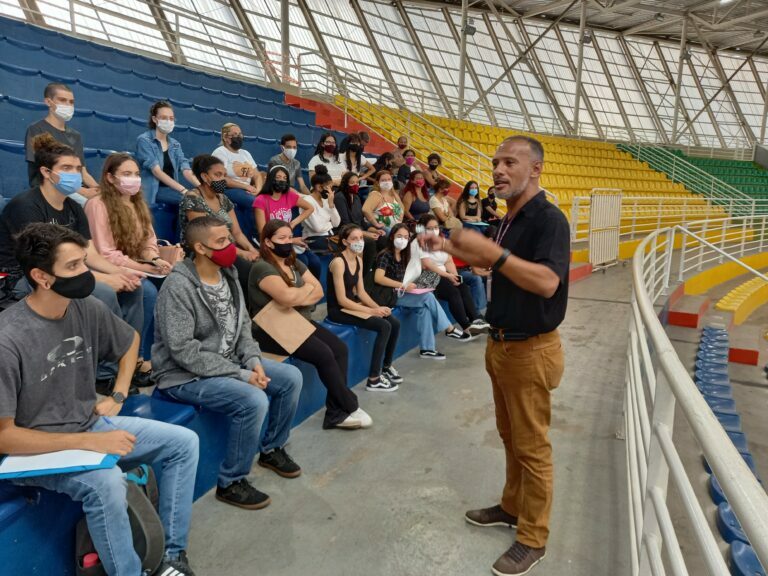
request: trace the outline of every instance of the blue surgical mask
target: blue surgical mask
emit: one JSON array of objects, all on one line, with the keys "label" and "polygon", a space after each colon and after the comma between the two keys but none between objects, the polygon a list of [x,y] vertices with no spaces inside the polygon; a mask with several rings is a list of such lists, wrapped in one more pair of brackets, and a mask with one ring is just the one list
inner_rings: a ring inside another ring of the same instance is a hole
[{"label": "blue surgical mask", "polygon": [[469,191],[469,195],[473,197],[476,197],[478,194],[478,189],[474,188],[470,188]]},{"label": "blue surgical mask", "polygon": [[82,174],[78,172],[71,173],[67,172],[57,173],[52,171],[52,173],[57,175],[59,178],[59,182],[53,184],[57,191],[66,196],[69,196],[77,192],[82,186]]}]

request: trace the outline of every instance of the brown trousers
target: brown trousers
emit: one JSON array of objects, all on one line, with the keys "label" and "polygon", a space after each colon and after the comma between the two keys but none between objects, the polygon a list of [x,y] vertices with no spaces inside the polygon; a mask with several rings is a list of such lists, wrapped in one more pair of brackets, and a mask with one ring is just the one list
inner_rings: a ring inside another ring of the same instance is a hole
[{"label": "brown trousers", "polygon": [[497,425],[506,452],[506,479],[501,502],[502,510],[518,518],[517,541],[535,548],[544,548],[549,534],[549,519],[553,495],[553,473],[552,450],[548,435],[551,418],[551,405],[550,392],[559,385],[564,369],[564,360],[559,334],[556,330],[522,341],[496,342],[489,338],[486,353],[486,368],[492,383]]}]

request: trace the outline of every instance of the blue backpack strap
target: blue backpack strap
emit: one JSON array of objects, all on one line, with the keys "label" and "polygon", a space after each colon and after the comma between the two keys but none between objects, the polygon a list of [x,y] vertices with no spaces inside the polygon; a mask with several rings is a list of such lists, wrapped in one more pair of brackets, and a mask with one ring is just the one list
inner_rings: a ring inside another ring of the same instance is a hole
[{"label": "blue backpack strap", "polygon": [[125,473],[126,480],[130,481],[139,486],[146,486],[148,481],[149,475],[149,470],[147,464],[142,464],[137,468],[142,470],[140,476],[134,473],[135,469],[133,471]]}]

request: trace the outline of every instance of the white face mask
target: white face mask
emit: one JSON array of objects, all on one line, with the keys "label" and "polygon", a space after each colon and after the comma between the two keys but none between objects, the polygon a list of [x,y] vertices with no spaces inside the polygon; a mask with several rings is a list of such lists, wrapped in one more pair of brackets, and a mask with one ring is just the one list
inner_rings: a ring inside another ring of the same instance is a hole
[{"label": "white face mask", "polygon": [[394,239],[394,245],[398,250],[402,250],[406,248],[408,245],[409,240],[406,238],[399,237]]},{"label": "white face mask", "polygon": [[176,123],[172,120],[164,119],[159,119],[156,123],[159,131],[165,134],[169,134],[173,132]]},{"label": "white face mask", "polygon": [[365,243],[361,240],[362,241],[353,242],[349,244],[349,248],[353,253],[358,254],[362,253],[364,250]]},{"label": "white face mask", "polygon": [[296,157],[297,149],[289,148],[283,148],[283,152],[284,156],[290,160],[292,160]]},{"label": "white face mask", "polygon": [[437,229],[433,229],[427,230],[427,233],[431,234],[435,236],[440,236],[440,232],[439,228]]},{"label": "white face mask", "polygon": [[379,186],[380,190],[385,191],[389,191],[393,189],[393,182],[391,181],[381,181],[383,182],[379,182]]},{"label": "white face mask", "polygon": [[73,117],[74,113],[74,106],[68,105],[56,104],[54,110],[54,115],[62,121],[67,122]]}]

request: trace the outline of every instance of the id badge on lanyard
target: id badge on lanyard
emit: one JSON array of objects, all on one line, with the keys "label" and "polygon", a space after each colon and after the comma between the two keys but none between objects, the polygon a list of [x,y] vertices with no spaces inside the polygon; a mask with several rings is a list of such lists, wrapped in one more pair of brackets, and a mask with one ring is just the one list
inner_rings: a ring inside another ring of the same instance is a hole
[{"label": "id badge on lanyard", "polygon": [[[505,218],[496,236],[495,241],[497,245],[501,245],[504,238],[510,227],[513,220],[512,218]],[[488,302],[492,302],[492,295],[493,273],[487,278],[486,287],[486,294]]]}]

